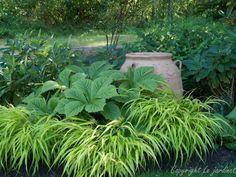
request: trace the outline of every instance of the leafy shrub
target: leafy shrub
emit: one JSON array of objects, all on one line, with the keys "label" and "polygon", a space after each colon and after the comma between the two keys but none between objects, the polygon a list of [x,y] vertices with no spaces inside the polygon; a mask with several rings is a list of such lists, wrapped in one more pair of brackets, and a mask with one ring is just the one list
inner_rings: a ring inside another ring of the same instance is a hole
[{"label": "leafy shrub", "polygon": [[112,120],[121,116],[121,112],[120,107],[126,102],[132,99],[139,97],[140,93],[144,90],[151,92],[154,92],[157,87],[161,84],[162,80],[159,76],[153,73],[153,67],[144,67],[136,69],[130,69],[127,73],[123,73],[118,70],[114,70],[112,65],[105,62],[94,62],[91,66],[85,67],[70,66],[61,72],[57,81],[47,81],[39,88],[37,92],[33,93],[23,101],[27,104],[28,109],[40,115],[64,115],[67,117],[75,116],[83,112],[95,114],[100,117]]},{"label": "leafy shrub", "polygon": [[69,64],[73,63],[75,58],[73,53],[68,46],[65,46],[61,44],[55,43],[52,38],[42,37],[39,31],[38,36],[32,37],[33,33],[26,33],[23,35],[19,35],[16,39],[8,40],[6,48],[0,49],[3,53],[0,59],[0,91],[1,101],[3,104],[8,103],[18,104],[24,96],[28,95],[38,83],[41,83],[50,79],[56,79],[59,73],[63,68]]},{"label": "leafy shrub", "polygon": [[227,39],[219,41],[213,45],[211,45],[208,49],[200,51],[195,55],[184,61],[186,67],[186,71],[184,77],[189,80],[194,80],[198,85],[199,83],[204,87],[208,86],[208,87],[215,96],[228,96],[232,94],[230,93],[235,76],[236,62],[236,46]]},{"label": "leafy shrub", "polygon": [[[191,55],[206,48],[211,44],[218,38],[222,38],[223,34],[223,30],[220,24],[213,22],[209,20],[205,20],[194,17],[184,19],[175,19],[175,23],[171,25],[165,21],[161,24],[155,25],[149,28],[145,31],[138,30],[137,33],[141,40],[135,43],[128,46],[129,50],[136,51],[151,51],[172,52],[174,59],[182,60]],[[214,29],[218,29],[217,31]]]},{"label": "leafy shrub", "polygon": [[182,20],[177,19],[173,25],[167,25],[166,23],[154,26],[146,31],[138,33],[141,39],[142,40],[133,45],[129,46],[131,51],[161,51],[165,52],[167,51],[172,53],[174,59],[183,60],[183,75],[184,91],[194,90],[195,97],[205,97],[214,95],[228,102],[228,100],[235,100],[232,97],[235,71],[235,35],[233,30],[229,32],[227,25],[223,28],[221,24],[207,20],[191,17],[193,18]]},{"label": "leafy shrub", "polygon": [[83,119],[73,118],[75,119],[66,119],[62,121],[65,122],[57,127],[64,130],[68,129],[64,136],[63,136],[56,161],[65,166],[64,171],[69,176],[74,176],[78,177],[87,176],[133,176],[139,168],[145,166],[147,159],[156,161],[156,155],[161,156],[164,152],[166,148],[165,148],[162,137],[148,134],[144,132],[140,132],[135,129],[132,124],[122,119],[114,120],[104,125],[96,125],[96,122],[91,122],[91,120],[87,122]]},{"label": "leafy shrub", "polygon": [[28,169],[34,173],[39,169],[39,164],[43,162],[50,167],[52,158],[54,152],[51,151],[53,146],[55,142],[53,142],[54,138],[54,134],[52,129],[46,132],[45,133],[46,127],[50,125],[50,118],[46,117],[42,118],[38,120],[31,116],[29,112],[23,108],[19,108],[11,107],[8,108],[4,107],[0,107],[0,140],[0,163],[2,167],[7,168],[18,170],[24,166],[28,172]]},{"label": "leafy shrub", "polygon": [[193,154],[197,155],[201,159],[203,159],[203,156],[208,152],[208,148],[214,148],[214,141],[218,135],[221,135],[222,131],[221,122],[222,124],[222,119],[218,117],[211,113],[212,109],[209,105],[216,102],[213,100],[207,100],[206,102],[202,102],[197,99],[191,99],[190,97],[186,97],[182,99],[177,100],[168,94],[162,92],[161,90],[158,97],[142,97],[132,101],[126,105],[127,108],[128,120],[131,121],[135,128],[142,130],[152,135],[160,134],[164,135],[166,139],[165,144],[168,148],[169,152],[173,155],[176,161],[179,159],[183,162],[185,158],[186,162]]}]

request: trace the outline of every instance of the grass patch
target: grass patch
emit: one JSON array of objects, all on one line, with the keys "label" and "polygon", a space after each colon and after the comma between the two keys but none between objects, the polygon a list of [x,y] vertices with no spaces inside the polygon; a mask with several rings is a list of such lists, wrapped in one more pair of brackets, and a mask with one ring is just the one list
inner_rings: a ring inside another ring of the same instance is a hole
[{"label": "grass patch", "polygon": [[[66,27],[56,27],[58,28],[52,27],[47,30],[43,28],[37,28],[33,29],[29,28],[19,29],[11,28],[13,29],[8,29],[8,32],[4,37],[4,35],[0,36],[0,47],[3,47],[5,43],[5,39],[10,38],[8,37],[12,38],[15,34],[20,33],[24,33],[25,29],[28,31],[39,31],[39,29],[42,29],[42,34],[46,36],[49,36],[53,34],[58,42],[65,43],[69,42],[73,47],[84,46],[92,47],[97,46],[105,46],[106,44],[106,40],[105,33],[99,30],[92,30],[80,29],[77,27],[71,28],[73,27],[64,28]],[[119,45],[125,44],[125,43],[137,41],[138,39],[137,35],[132,31],[129,30],[120,36]],[[11,34],[12,35],[8,35],[8,33]],[[1,28],[0,26],[0,30],[1,32]]]},{"label": "grass patch", "polygon": [[[71,35],[71,38],[70,35],[64,36],[59,36],[55,38],[60,42],[67,42],[69,38],[70,41],[70,43],[73,47],[82,46],[92,46],[90,47],[99,46],[104,46],[106,45],[106,41],[105,34],[97,33],[98,34],[88,33],[84,33],[86,34],[81,34]],[[128,42],[132,42],[137,40],[137,36],[133,34],[121,34],[119,43],[120,45],[124,44]]]},{"label": "grass patch", "polygon": [[3,47],[5,42],[4,43],[4,39],[0,39],[0,48]]}]

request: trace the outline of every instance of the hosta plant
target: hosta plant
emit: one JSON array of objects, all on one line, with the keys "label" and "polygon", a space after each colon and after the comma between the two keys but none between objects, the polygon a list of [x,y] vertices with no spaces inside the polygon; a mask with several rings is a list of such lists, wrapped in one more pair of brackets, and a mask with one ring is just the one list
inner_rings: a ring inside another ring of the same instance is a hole
[{"label": "hosta plant", "polygon": [[0,165],[5,168],[18,170],[25,166],[27,171],[34,173],[39,169],[39,164],[44,163],[50,167],[52,158],[54,154],[51,150],[54,143],[54,136],[53,129],[49,130],[47,128],[51,123],[51,118],[45,117],[38,119],[31,117],[29,112],[25,108],[5,107],[0,107]]},{"label": "hosta plant", "polygon": [[175,161],[176,163],[179,159],[181,162],[186,161],[194,155],[197,155],[201,160],[203,157],[210,149],[214,148],[214,141],[222,132],[222,124],[228,125],[222,119],[214,115],[212,112],[214,110],[209,106],[217,101],[215,100],[209,100],[202,102],[197,99],[193,99],[188,96],[179,100],[175,99],[171,95],[164,93],[160,91],[161,96],[155,97],[143,97],[133,100],[126,105],[128,118],[127,119],[132,122],[137,129],[141,130],[145,130],[145,132],[154,135],[158,133],[165,135],[166,139],[165,144],[168,148],[169,152],[174,155]]}]

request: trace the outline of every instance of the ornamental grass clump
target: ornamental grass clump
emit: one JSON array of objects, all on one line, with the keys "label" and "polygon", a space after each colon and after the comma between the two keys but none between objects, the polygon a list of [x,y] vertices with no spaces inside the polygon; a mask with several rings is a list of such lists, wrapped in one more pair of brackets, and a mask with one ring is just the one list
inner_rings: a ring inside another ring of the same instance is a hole
[{"label": "ornamental grass clump", "polygon": [[[63,164],[65,173],[69,176],[81,177],[92,176],[134,176],[135,172],[141,167],[145,165],[148,159],[156,162],[156,156],[161,156],[167,150],[163,141],[163,136],[158,136],[145,133],[136,130],[131,123],[121,119],[115,120],[103,125],[98,125],[90,120],[86,123],[80,124],[85,119],[72,120],[67,121],[60,126],[63,130],[67,129],[67,133],[64,134],[56,161],[56,163]],[[63,128],[64,125],[67,128]]]},{"label": "ornamental grass clump", "polygon": [[209,150],[214,148],[214,141],[222,132],[222,126],[223,120],[212,113],[212,109],[210,105],[217,102],[217,100],[209,99],[207,101],[203,102],[197,99],[193,99],[189,96],[178,100],[173,98],[170,94],[165,94],[162,90],[161,97],[142,97],[134,100],[126,104],[127,111],[128,117],[127,119],[132,122],[135,128],[144,132],[151,135],[161,134],[166,137],[165,146],[167,146],[170,154],[174,155],[175,163],[180,160],[181,163],[190,159],[194,154],[202,160],[203,160],[203,157]]},{"label": "ornamental grass clump", "polygon": [[51,119],[47,117],[40,118],[39,120],[34,119],[26,109],[22,108],[10,107],[0,107],[0,161],[1,167],[9,169],[19,170],[20,168],[25,167],[27,172],[31,172],[33,175],[39,168],[39,164],[43,161],[46,165],[50,166],[52,154],[51,150],[54,143],[54,135],[52,131],[45,131],[47,126],[49,126]]}]

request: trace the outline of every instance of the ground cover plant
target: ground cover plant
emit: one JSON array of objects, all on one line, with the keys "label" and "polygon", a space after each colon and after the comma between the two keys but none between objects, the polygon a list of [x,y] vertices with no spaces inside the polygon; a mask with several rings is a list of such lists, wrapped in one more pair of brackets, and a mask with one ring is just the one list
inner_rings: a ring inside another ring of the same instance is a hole
[{"label": "ground cover plant", "polygon": [[22,107],[17,108],[13,107],[5,108],[7,107],[1,107],[0,110],[1,114],[0,118],[1,126],[1,145],[0,152],[1,156],[0,163],[2,168],[4,168],[16,170],[20,170],[23,166],[26,168],[26,171],[30,170],[34,173],[39,169],[39,165],[42,160],[48,167],[50,167],[53,155],[52,148],[55,143],[54,134],[52,130],[47,131],[47,134],[45,134],[45,128],[49,125],[51,120],[46,117],[41,117],[39,120],[31,116],[29,111]]},{"label": "ground cover plant", "polygon": [[187,97],[180,100],[175,99],[167,93],[160,93],[163,94],[159,97],[143,97],[131,101],[128,105],[128,119],[134,124],[136,128],[140,129],[145,128],[145,130],[155,135],[156,133],[164,135],[167,139],[166,140],[166,145],[170,152],[174,153],[176,163],[179,158],[181,163],[185,160],[189,159],[193,154],[197,155],[201,159],[208,152],[208,148],[214,148],[214,140],[216,136],[222,134],[222,128],[220,124],[222,120],[218,117],[211,113],[211,109],[210,105],[218,101],[210,100],[203,102],[196,99],[191,99],[191,97]]}]

